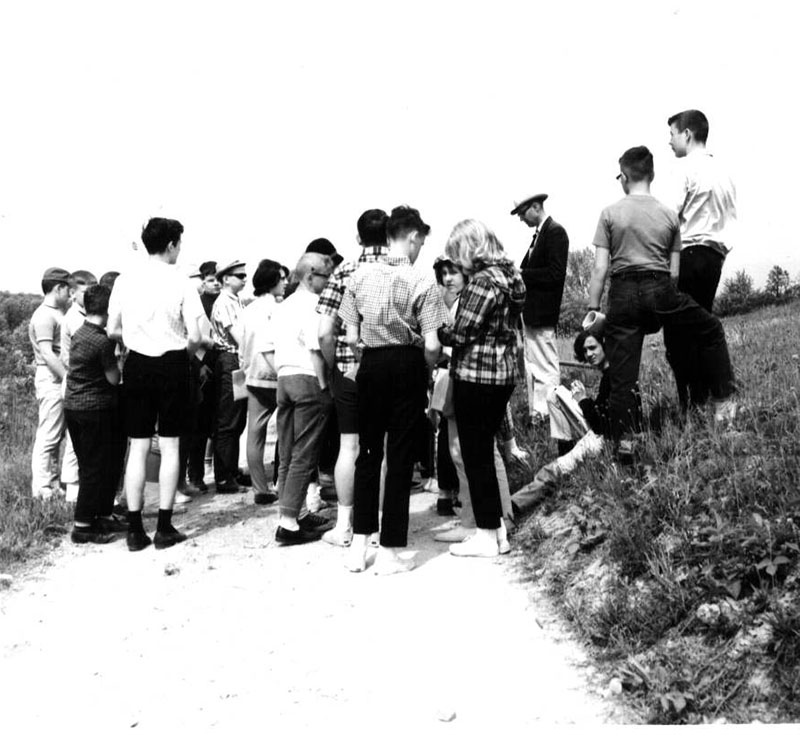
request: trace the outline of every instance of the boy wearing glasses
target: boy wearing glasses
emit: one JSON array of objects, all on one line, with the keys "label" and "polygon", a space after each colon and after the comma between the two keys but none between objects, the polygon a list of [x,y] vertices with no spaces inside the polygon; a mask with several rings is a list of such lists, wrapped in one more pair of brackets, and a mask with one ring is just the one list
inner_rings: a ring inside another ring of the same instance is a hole
[{"label": "boy wearing glasses", "polygon": [[216,397],[216,410],[214,437],[214,474],[217,493],[237,493],[242,490],[237,481],[240,437],[246,424],[246,401],[234,399],[232,373],[240,368],[238,353],[242,338],[240,322],[243,308],[238,295],[243,289],[246,283],[245,263],[238,259],[217,270],[216,276],[222,286],[219,296],[214,303],[211,315],[212,336],[217,354],[214,370]]}]

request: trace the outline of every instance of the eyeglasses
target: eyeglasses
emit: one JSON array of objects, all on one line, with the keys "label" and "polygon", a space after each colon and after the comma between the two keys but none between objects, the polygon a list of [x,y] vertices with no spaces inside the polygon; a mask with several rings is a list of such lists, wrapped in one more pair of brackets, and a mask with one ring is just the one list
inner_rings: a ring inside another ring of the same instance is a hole
[{"label": "eyeglasses", "polygon": [[624,174],[620,173],[614,178],[618,181],[619,181],[622,179],[623,175]]},{"label": "eyeglasses", "polygon": [[233,276],[242,280],[246,279],[247,277],[246,273],[232,273]]},{"label": "eyeglasses", "polygon": [[311,270],[310,273],[313,276],[318,276],[322,278],[329,279],[331,274],[329,273],[320,272],[315,270]]}]

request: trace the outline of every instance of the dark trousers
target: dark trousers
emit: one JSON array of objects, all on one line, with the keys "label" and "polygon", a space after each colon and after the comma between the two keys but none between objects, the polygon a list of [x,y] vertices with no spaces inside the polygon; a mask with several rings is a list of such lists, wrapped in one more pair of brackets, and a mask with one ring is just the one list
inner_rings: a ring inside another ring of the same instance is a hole
[{"label": "dark trousers", "polygon": [[104,410],[65,410],[65,418],[78,462],[79,488],[74,514],[74,521],[90,524],[97,516],[111,516],[113,509],[115,496],[120,476],[120,456],[124,449],[126,441],[122,427],[119,410],[115,408]]},{"label": "dark trousers", "polygon": [[427,373],[422,350],[414,347],[389,347],[365,350],[356,378],[358,393],[358,415],[360,450],[356,463],[354,485],[354,533],[369,534],[378,531],[379,489],[385,437],[387,466],[380,542],[383,547],[403,547],[407,545],[410,488],[417,445],[418,416],[425,409]]},{"label": "dark trousers", "polygon": [[[665,325],[664,338],[668,361],[675,376],[677,392],[682,410],[686,410],[690,404],[701,405],[708,400],[710,393],[710,386],[705,383],[698,369],[700,348],[696,341],[688,338],[679,331]],[[711,313],[725,257],[709,247],[701,246],[692,246],[681,251],[680,271],[678,285],[678,290],[692,297],[705,310]]]},{"label": "dark trousers", "polygon": [[443,490],[458,491],[459,487],[457,472],[450,453],[449,444],[449,439],[448,420],[444,417],[440,419],[437,441],[437,471],[439,488]]},{"label": "dark trousers", "polygon": [[670,330],[675,341],[689,341],[697,345],[697,371],[714,398],[726,398],[734,392],[734,379],[723,328],[718,318],[700,306],[689,296],[676,290],[668,273],[648,271],[612,276],[609,294],[609,305],[605,333],[605,350],[609,363],[610,393],[609,404],[612,438],[617,440],[624,433],[640,430],[636,421],[637,411],[636,392],[644,334],[657,332],[660,327]]},{"label": "dark trousers", "polygon": [[239,441],[246,423],[247,400],[234,401],[233,390],[232,372],[240,367],[237,355],[227,352],[220,352],[216,361],[214,372],[216,401],[216,418],[214,434],[214,475],[216,484],[234,482],[239,469]]},{"label": "dark trousers", "polygon": [[484,529],[498,529],[502,515],[499,487],[494,462],[494,447],[495,435],[500,428],[508,401],[514,389],[514,385],[489,385],[453,380],[453,396],[455,417],[469,490],[477,527]]}]

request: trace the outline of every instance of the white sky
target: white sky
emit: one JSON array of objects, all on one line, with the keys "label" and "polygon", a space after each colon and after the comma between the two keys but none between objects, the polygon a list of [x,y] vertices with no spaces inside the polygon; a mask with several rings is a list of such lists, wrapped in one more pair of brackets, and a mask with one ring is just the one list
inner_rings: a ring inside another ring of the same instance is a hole
[{"label": "white sky", "polygon": [[186,228],[181,262],[247,260],[250,273],[260,258],[271,257],[292,267],[310,239],[326,235],[345,256],[355,255],[355,220],[364,209],[410,203],[434,227],[421,259],[427,265],[441,251],[450,229],[460,218],[477,217],[493,227],[515,257],[522,256],[531,232],[508,213],[516,200],[541,190],[550,193],[546,210],[567,228],[573,249],[589,246],[600,209],[620,196],[616,161],[625,148],[644,143],[656,155],[656,194],[668,201],[664,184],[677,165],[668,146],[667,116],[684,108],[701,108],[711,120],[709,146],[729,164],[738,186],[741,240],[725,264],[723,279],[746,267],[760,286],[774,263],[800,276],[793,196],[799,167],[797,71],[800,67],[793,3],[764,0],[758,3],[648,0],[589,2],[418,2],[166,2],[4,2],[0,10],[0,242],[6,265],[0,271],[0,289],[37,292],[46,266],[124,271],[145,220],[155,215],[179,218]]}]

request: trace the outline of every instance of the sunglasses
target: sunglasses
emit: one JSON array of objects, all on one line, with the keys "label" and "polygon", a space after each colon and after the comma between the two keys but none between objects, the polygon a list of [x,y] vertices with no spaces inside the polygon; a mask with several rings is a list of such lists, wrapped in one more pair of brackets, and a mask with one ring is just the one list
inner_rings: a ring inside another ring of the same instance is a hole
[{"label": "sunglasses", "polygon": [[314,270],[311,270],[310,273],[313,276],[318,276],[324,278],[330,278],[331,273],[327,273]]},{"label": "sunglasses", "polygon": [[247,277],[246,273],[232,273],[231,275],[235,277],[243,280],[247,278]]}]

